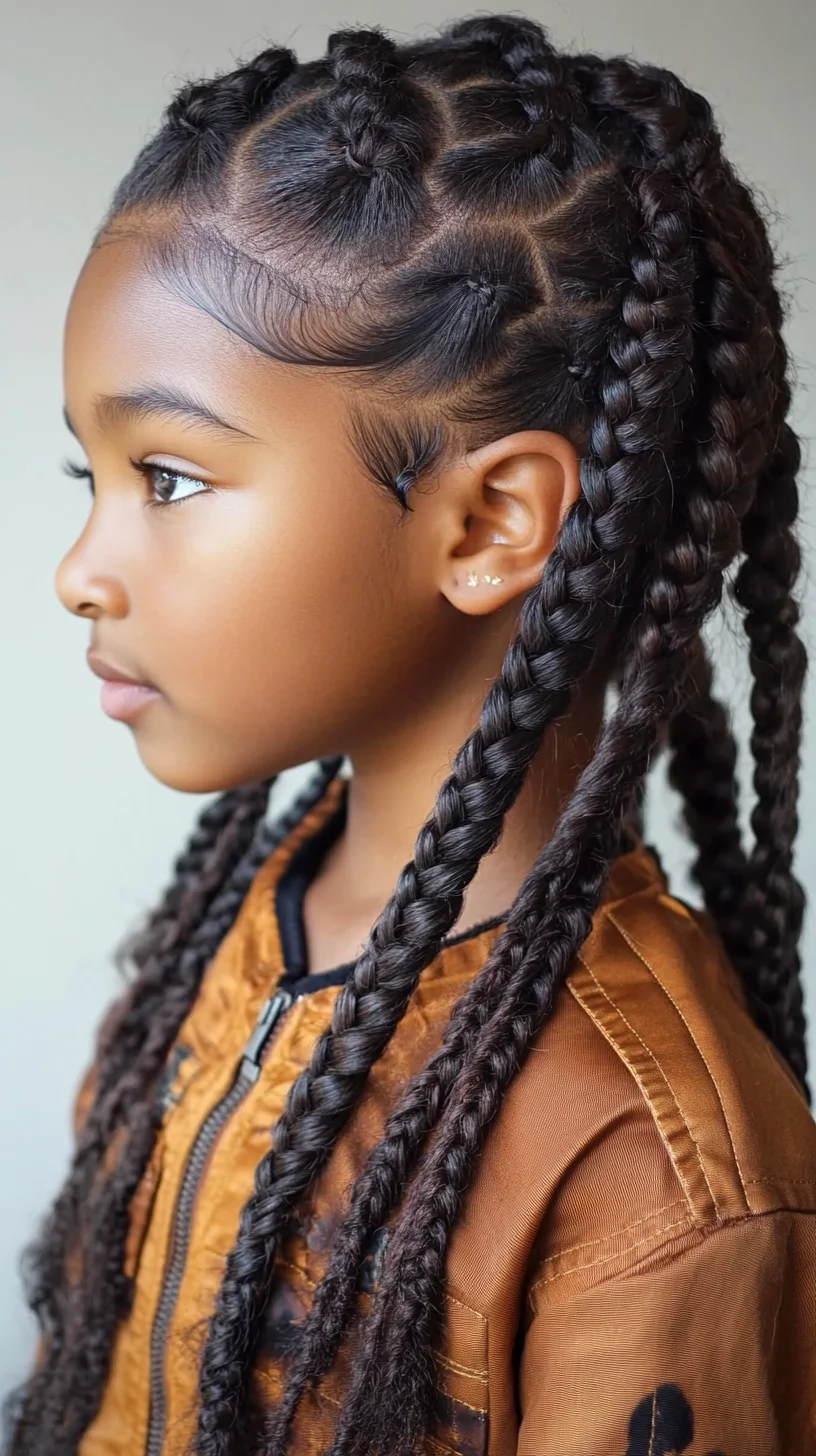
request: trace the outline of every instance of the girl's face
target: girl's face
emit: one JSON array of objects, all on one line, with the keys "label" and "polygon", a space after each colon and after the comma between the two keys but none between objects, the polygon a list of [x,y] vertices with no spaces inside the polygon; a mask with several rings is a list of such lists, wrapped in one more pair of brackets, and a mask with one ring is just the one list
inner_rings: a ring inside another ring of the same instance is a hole
[{"label": "girl's face", "polygon": [[455,750],[468,726],[460,718],[464,693],[471,716],[501,660],[512,625],[456,609],[440,587],[452,541],[440,528],[439,500],[418,490],[404,519],[398,503],[367,477],[347,439],[347,394],[332,371],[280,365],[258,354],[204,313],[176,298],[147,268],[135,233],[111,234],[85,263],[70,301],[65,338],[66,413],[92,471],[94,496],[86,526],[57,568],[56,587],[65,608],[92,621],[89,646],[116,668],[157,688],[130,720],[141,757],[155,777],[177,789],[205,793],[251,781],[331,751],[363,755],[368,745],[390,743],[395,752],[406,731],[451,709],[450,747]]}]

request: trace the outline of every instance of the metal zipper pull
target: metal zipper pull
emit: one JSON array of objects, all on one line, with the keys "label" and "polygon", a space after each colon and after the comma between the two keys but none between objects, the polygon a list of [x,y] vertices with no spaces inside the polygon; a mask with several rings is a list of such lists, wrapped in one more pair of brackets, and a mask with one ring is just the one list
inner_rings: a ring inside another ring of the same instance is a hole
[{"label": "metal zipper pull", "polygon": [[258,1078],[263,1051],[272,1032],[282,1013],[291,1005],[293,998],[288,991],[278,991],[266,1000],[261,1007],[255,1027],[243,1051],[239,1069],[239,1075],[254,1082]]}]

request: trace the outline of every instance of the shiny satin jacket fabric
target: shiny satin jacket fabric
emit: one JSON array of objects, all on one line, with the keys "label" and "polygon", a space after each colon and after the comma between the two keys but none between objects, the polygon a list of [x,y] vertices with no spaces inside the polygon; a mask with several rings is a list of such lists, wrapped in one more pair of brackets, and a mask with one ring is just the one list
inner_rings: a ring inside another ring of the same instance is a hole
[{"label": "shiny satin jacket fabric", "polygon": [[[494,1120],[450,1241],[443,1328],[438,1349],[436,1423],[424,1450],[443,1456],[782,1456],[816,1454],[816,1127],[794,1078],[747,1012],[744,996],[706,917],[671,896],[653,855],[641,844],[616,861],[589,939]],[[184,1455],[195,1429],[198,1356],[242,1208],[291,1084],[330,1020],[338,986],[324,986],[293,1002],[275,1027],[258,1078],[229,1110],[192,1185],[189,1163],[203,1124],[229,1091],[260,1008],[284,972],[274,888],[296,848],[336,810],[345,784],[338,778],[262,865],[177,1037],[164,1074],[164,1122],[132,1208],[126,1258],[136,1285],[132,1311],[119,1330],[103,1403],[81,1444],[81,1456]],[[282,1251],[256,1371],[256,1389],[271,1403],[281,1394],[288,1345],[327,1263],[351,1182],[409,1078],[437,1047],[452,1006],[482,965],[500,926],[445,946],[427,969],[327,1166],[299,1210],[296,1230]],[[304,1398],[293,1432],[293,1456],[327,1451],[347,1379],[353,1338],[318,1391]],[[387,1229],[374,1241],[361,1283],[360,1310],[368,1309],[387,1241]],[[89,1102],[95,1074],[91,1066],[77,1098],[77,1126]]]}]

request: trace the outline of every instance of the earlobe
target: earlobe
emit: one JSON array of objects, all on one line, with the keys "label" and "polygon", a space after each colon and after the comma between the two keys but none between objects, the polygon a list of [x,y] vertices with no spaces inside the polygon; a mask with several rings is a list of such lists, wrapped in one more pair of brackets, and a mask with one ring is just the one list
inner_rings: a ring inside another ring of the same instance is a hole
[{"label": "earlobe", "polygon": [[464,509],[458,533],[446,563],[445,595],[458,609],[472,615],[487,614],[526,593],[539,582],[566,513],[580,494],[580,460],[573,444],[564,437],[551,432],[529,430],[507,436],[471,453],[466,459],[465,473],[461,481],[461,498]]}]

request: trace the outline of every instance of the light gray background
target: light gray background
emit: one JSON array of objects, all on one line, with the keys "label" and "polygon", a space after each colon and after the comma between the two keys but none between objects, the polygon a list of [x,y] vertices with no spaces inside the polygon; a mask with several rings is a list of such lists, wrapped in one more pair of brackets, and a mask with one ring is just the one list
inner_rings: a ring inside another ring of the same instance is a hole
[{"label": "light gray background", "polygon": [[[156,899],[203,799],[171,792],[150,777],[138,758],[129,728],[106,719],[98,705],[98,685],[84,662],[88,626],[64,612],[52,588],[56,564],[83,527],[88,488],[61,475],[60,459],[77,451],[61,424],[61,327],[70,289],[112,190],[181,78],[225,68],[269,43],[290,43],[305,60],[322,51],[330,29],[375,22],[408,34],[469,12],[466,8],[360,0],[350,6],[301,2],[296,25],[290,7],[240,0],[19,0],[4,9],[2,22],[0,287],[2,478],[2,713],[0,717],[3,824],[0,871],[5,960],[0,1027],[2,1091],[0,1237],[0,1392],[28,1368],[34,1328],[19,1295],[17,1256],[63,1173],[69,1149],[68,1111],[98,1017],[116,988],[109,949]],[[670,65],[715,103],[732,157],[780,214],[775,235],[787,263],[783,278],[794,308],[787,335],[798,364],[797,426],[808,439],[814,432],[814,172],[816,7],[798,0],[537,0],[525,10],[548,24],[559,40]],[[816,672],[809,687],[799,872],[814,887],[811,865],[816,854]],[[649,822],[683,894],[685,851],[675,831],[676,803],[657,787]],[[745,697],[744,652],[734,628],[721,638],[722,659],[737,696]],[[816,1021],[816,916],[809,917],[805,951],[812,1009]],[[804,497],[809,572],[812,577],[816,538],[812,482]],[[816,651],[811,623],[816,597],[809,586],[805,614],[809,647]]]}]

